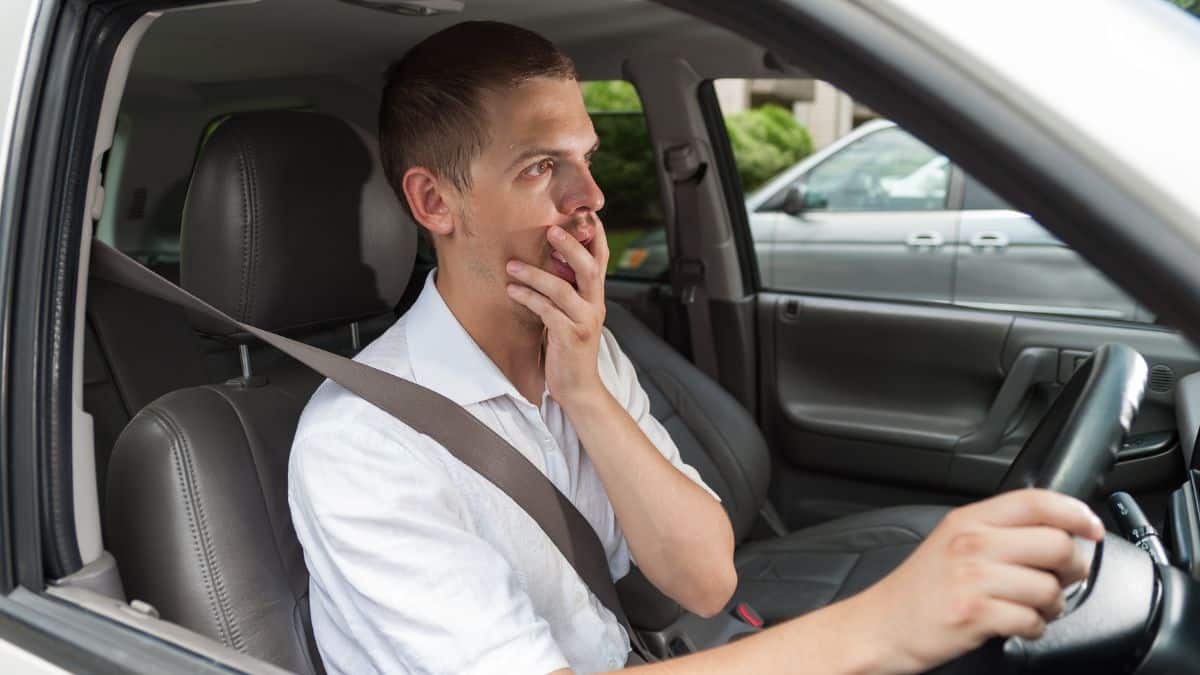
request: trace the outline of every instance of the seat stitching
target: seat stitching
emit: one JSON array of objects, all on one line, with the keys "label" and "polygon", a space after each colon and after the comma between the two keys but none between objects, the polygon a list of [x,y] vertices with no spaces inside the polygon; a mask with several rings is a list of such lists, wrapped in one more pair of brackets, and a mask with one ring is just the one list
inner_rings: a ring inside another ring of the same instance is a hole
[{"label": "seat stitching", "polygon": [[[252,443],[248,432],[249,426],[246,419],[228,396],[226,392],[216,387],[209,386],[205,388],[217,394],[229,407],[239,421],[247,447],[251,450],[251,463],[254,469],[256,481],[260,488],[257,493],[262,497],[262,505],[272,529],[272,540],[278,527],[274,522],[263,488],[262,474],[258,465],[258,454],[254,452]],[[280,565],[280,569],[285,571],[289,568],[285,563],[276,539],[274,548]],[[293,601],[297,600],[293,596]],[[289,591],[291,590],[289,582]]]},{"label": "seat stitching", "polygon": [[238,314],[236,318],[246,321],[249,317],[246,313],[246,303],[247,281],[249,270],[249,246],[248,239],[252,225],[249,202],[249,195],[250,189],[247,173],[244,145],[235,132],[235,143],[238,150],[237,156],[240,180],[242,185],[241,195],[242,215],[244,227],[242,233],[241,270],[241,279],[239,293]]},{"label": "seat stitching", "polygon": [[246,317],[248,321],[252,321],[256,297],[257,277],[256,273],[260,265],[261,252],[262,248],[260,239],[262,235],[261,218],[261,200],[257,183],[257,170],[253,142],[248,140],[246,146],[250,191],[251,220],[250,229],[250,244],[251,248],[250,269],[247,276],[249,284],[247,295]]},{"label": "seat stitching", "polygon": [[201,559],[201,575],[217,627],[223,641],[232,647],[244,652],[244,642],[235,620],[211,539],[211,535],[202,501],[198,496],[194,480],[196,470],[190,445],[176,422],[164,411],[156,407],[147,407],[147,411],[167,432],[173,457],[187,464],[187,472],[179,461],[174,462],[179,485],[185,494],[185,509],[195,551]]}]

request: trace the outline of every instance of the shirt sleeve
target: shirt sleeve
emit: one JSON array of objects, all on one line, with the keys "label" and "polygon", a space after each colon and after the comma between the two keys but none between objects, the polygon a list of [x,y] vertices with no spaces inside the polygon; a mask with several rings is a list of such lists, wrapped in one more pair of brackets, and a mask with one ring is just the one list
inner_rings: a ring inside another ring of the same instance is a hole
[{"label": "shirt sleeve", "polygon": [[[319,599],[314,596],[314,623],[321,652],[331,672],[510,673],[547,673],[569,666],[546,621],[538,615],[512,566],[495,548],[474,532],[462,497],[441,465],[386,434],[364,429],[348,434],[309,434],[294,446],[289,495],[293,519]],[[321,633],[335,634],[328,644],[321,644]],[[316,602],[324,604],[318,617]]]},{"label": "shirt sleeve", "polygon": [[720,502],[720,497],[704,481],[697,470],[683,460],[677,446],[664,426],[652,415],[649,397],[639,381],[636,371],[632,362],[620,347],[611,331],[605,328],[603,334],[614,372],[614,381],[610,388],[650,441],[674,467]]}]

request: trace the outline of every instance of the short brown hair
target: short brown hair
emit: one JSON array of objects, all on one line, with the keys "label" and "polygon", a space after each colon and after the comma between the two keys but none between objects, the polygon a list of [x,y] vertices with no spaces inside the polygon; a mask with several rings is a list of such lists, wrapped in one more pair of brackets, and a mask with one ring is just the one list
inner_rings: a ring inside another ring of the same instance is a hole
[{"label": "short brown hair", "polygon": [[573,61],[545,37],[517,26],[493,21],[471,21],[453,25],[421,41],[387,70],[379,117],[380,152],[386,176],[410,216],[412,211],[403,192],[402,179],[408,169],[420,165],[464,191],[470,187],[470,164],[490,140],[481,100],[481,92],[515,86],[534,77],[578,79]]}]

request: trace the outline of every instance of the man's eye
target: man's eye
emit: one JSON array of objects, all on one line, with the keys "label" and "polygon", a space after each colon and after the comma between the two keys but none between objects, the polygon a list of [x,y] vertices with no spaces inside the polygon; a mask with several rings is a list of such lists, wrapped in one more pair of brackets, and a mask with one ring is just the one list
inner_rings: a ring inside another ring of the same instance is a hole
[{"label": "man's eye", "polygon": [[554,160],[546,158],[529,167],[524,171],[525,175],[532,177],[538,177],[543,175],[553,169],[554,165]]}]

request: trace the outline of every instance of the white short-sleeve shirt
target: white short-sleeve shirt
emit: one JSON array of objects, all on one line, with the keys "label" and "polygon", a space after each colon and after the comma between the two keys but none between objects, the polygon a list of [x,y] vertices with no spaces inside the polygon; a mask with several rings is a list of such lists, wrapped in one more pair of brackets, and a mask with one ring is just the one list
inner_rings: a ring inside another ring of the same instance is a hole
[{"label": "white short-sleeve shirt", "polygon": [[[562,668],[591,672],[621,667],[629,651],[628,638],[614,616],[594,596],[534,521],[499,489],[451,456],[442,446],[328,380],[306,405],[295,437],[289,467],[289,504],[310,575],[311,616],[318,646],[329,673],[546,673]],[[457,402],[516,447],[573,502],[600,535],[614,580],[626,575],[631,563],[629,549],[602,484],[561,407],[546,393],[538,406],[527,401],[462,328],[437,291],[431,272],[415,305],[355,359],[432,389]],[[682,459],[667,432],[650,413],[648,397],[638,382],[632,364],[606,329],[598,352],[600,378],[661,453],[683,473],[717,497]]]}]

